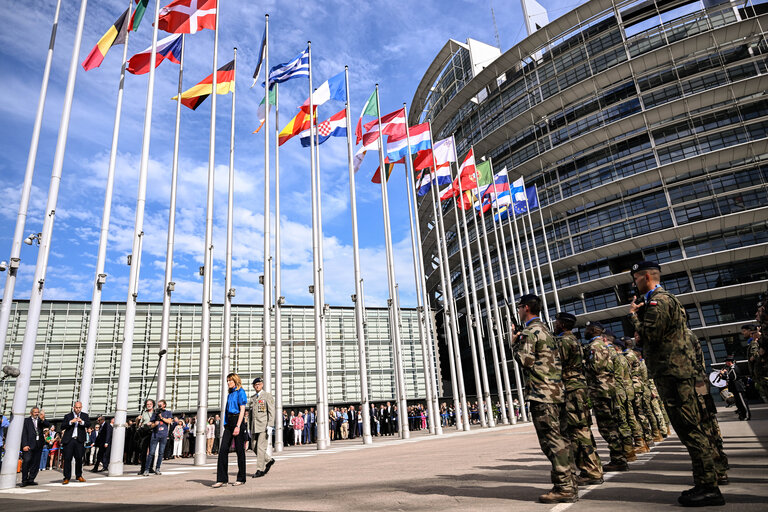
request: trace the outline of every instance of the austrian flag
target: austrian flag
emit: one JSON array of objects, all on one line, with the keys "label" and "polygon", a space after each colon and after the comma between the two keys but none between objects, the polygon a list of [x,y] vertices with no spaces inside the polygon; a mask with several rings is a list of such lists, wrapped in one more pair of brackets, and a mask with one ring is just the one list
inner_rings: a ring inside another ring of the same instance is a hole
[{"label": "austrian flag", "polygon": [[174,33],[183,33],[193,34],[202,29],[215,29],[217,6],[217,0],[175,0],[160,10],[158,28],[167,32]]}]

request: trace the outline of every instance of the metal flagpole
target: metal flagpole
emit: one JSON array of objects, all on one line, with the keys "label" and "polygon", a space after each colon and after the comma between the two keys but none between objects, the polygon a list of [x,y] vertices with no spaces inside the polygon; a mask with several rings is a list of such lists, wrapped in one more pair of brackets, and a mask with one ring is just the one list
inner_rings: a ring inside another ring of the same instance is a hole
[{"label": "metal flagpole", "polygon": [[[504,394],[505,390],[503,385],[502,374],[499,370],[501,363],[498,347],[501,346],[496,339],[497,333],[494,328],[494,321],[492,317],[490,294],[488,287],[488,279],[482,257],[483,254],[478,254],[480,268],[486,313],[488,325],[489,343],[491,347],[492,355],[500,404],[504,403]],[[483,253],[480,244],[480,233],[476,218],[473,214],[473,219],[476,237],[476,244],[479,253]],[[466,214],[465,210],[461,207],[462,220],[465,230],[468,247],[471,243],[466,229],[467,223]],[[506,408],[500,406],[501,420],[502,424],[509,424],[509,420],[506,412]],[[461,182],[461,177],[459,176],[459,185],[460,197],[464,193]],[[482,319],[481,313],[478,310],[477,317],[477,321],[481,323]],[[473,257],[468,249],[470,262]],[[459,208],[459,204],[456,200],[456,207]],[[459,161],[456,154],[457,166]],[[472,269],[473,277],[474,279],[474,269]]]},{"label": "metal flagpole", "polygon": [[[440,435],[443,433],[442,426],[439,416],[440,409],[438,399],[438,393],[437,372],[435,366],[436,362],[434,353],[436,349],[438,336],[435,324],[433,322],[431,308],[429,304],[426,282],[426,274],[424,264],[424,258],[420,226],[419,207],[415,195],[416,186],[413,182],[412,190],[415,215],[416,235],[419,242],[418,246],[421,275],[421,288],[423,308],[423,318],[428,336],[427,341],[427,353],[428,363],[424,370],[430,372],[430,379],[432,402],[432,412],[428,414],[434,417],[435,434]],[[431,126],[430,126],[430,152],[432,147]]]},{"label": "metal flagpole", "polygon": [[7,432],[5,447],[6,456],[3,461],[0,477],[0,488],[15,488],[18,459],[16,455],[20,449],[22,430],[26,411],[31,372],[42,304],[43,292],[58,194],[61,178],[77,70],[78,60],[81,43],[87,0],[82,0],[70,64],[64,104],[59,130],[43,227],[39,240],[40,244],[27,316],[27,324],[22,344],[19,368],[20,373],[15,385],[11,422]]},{"label": "metal flagpole", "polygon": [[[466,406],[466,397],[464,389],[464,372],[458,352],[458,344],[454,344],[453,340],[458,337],[457,328],[453,321],[453,309],[449,306],[454,295],[450,280],[447,243],[445,236],[445,223],[443,217],[443,209],[437,193],[436,187],[430,187],[432,194],[432,209],[437,230],[437,245],[440,258],[440,284],[443,294],[443,309],[445,336],[446,345],[448,345],[448,359],[451,371],[451,384],[453,388],[453,404],[457,430],[467,430],[468,425],[458,417]],[[435,159],[433,151],[432,156],[433,164]],[[465,407],[460,405],[464,402]]]},{"label": "metal flagpole", "polygon": [[312,224],[313,266],[313,284],[310,289],[314,300],[314,319],[316,354],[316,380],[317,410],[316,419],[317,439],[316,446],[319,451],[329,447],[328,435],[328,414],[326,409],[323,370],[323,325],[321,321],[322,310],[323,306],[319,290],[320,263],[319,230],[318,218],[316,177],[315,140],[312,129],[314,124],[314,108],[312,95],[311,42],[308,42],[309,68],[309,102],[310,124],[310,165],[311,187]]},{"label": "metal flagpole", "polygon": [[[547,322],[551,327],[551,319],[549,319],[549,315],[545,289],[544,288],[540,262],[538,255],[538,251],[535,246],[535,235],[531,218],[530,207],[527,196],[527,192],[523,184],[526,199],[525,199],[528,223],[530,231],[530,236],[534,250],[533,251],[534,258],[539,281],[539,296],[541,297],[543,304],[543,310],[547,317]],[[525,225],[525,220],[523,220],[523,225]],[[534,276],[534,283],[535,281],[535,274]],[[533,268],[532,273],[533,275]]]},{"label": "metal flagpole", "polygon": [[282,384],[282,342],[281,319],[281,309],[285,299],[281,295],[281,242],[280,209],[280,184],[279,161],[279,139],[277,135],[279,131],[279,105],[278,82],[273,85],[275,89],[275,296],[274,300],[275,340],[275,389],[274,393],[275,403],[275,440],[274,445],[276,453],[282,452],[284,447]]},{"label": "metal flagpole", "polygon": [[[180,127],[181,101],[183,77],[183,69],[185,49],[185,35],[182,34],[181,52],[177,93],[176,116],[174,135],[174,151],[173,156],[167,242],[164,282],[160,350],[168,350],[169,341],[171,295],[174,290],[175,284],[172,280],[173,258],[175,239],[175,222],[178,173],[178,162]],[[167,373],[167,357],[162,357],[159,364],[157,390],[157,400],[163,399],[166,393]],[[222,405],[227,400],[223,397]],[[227,367],[223,365],[223,371]]]},{"label": "metal flagpole", "polygon": [[355,284],[355,315],[358,345],[359,370],[361,397],[359,414],[361,415],[363,426],[363,444],[372,444],[372,436],[370,426],[370,402],[367,378],[367,366],[365,340],[364,315],[364,303],[359,255],[358,221],[357,216],[355,174],[353,166],[353,151],[348,70],[348,66],[345,66],[345,84],[347,101],[345,106],[346,126],[346,135],[348,158],[348,166],[350,193],[350,203],[352,227],[353,255],[353,269]]},{"label": "metal flagpole", "polygon": [[2,302],[0,306],[0,362],[3,356],[15,288],[16,278],[20,262],[21,246],[23,238],[32,184],[46,97],[61,4],[61,0],[58,0],[54,16],[39,98],[22,189],[18,213],[7,271],[6,280]]},{"label": "metal flagpole", "polygon": [[[525,224],[525,218],[521,214],[523,237],[525,241],[525,248],[530,266],[531,282],[531,292],[538,295],[538,285],[536,281],[536,276],[534,266],[534,260],[531,253],[529,237]],[[516,214],[513,203],[512,208],[515,227],[517,230],[517,223]],[[525,194],[525,187],[524,192]]]},{"label": "metal flagpole", "polygon": [[[406,122],[407,161],[406,170],[406,178],[405,182],[409,208],[409,221],[411,233],[412,250],[414,271],[414,279],[417,303],[417,314],[419,334],[422,351],[422,357],[430,434],[435,434],[434,410],[432,392],[433,388],[429,369],[430,363],[427,353],[427,347],[432,341],[426,319],[426,314],[422,283],[425,283],[423,272],[423,261],[416,240],[417,232],[420,247],[421,238],[418,223],[418,210],[416,214],[416,227],[414,227],[414,206],[418,207],[415,202],[415,192],[411,182],[413,175],[413,165],[411,155],[410,137],[408,123]],[[406,105],[404,102],[403,108],[405,112]]]},{"label": "metal flagpole", "polygon": [[[480,397],[479,404],[481,427],[495,426],[495,420],[492,413],[492,402],[490,398],[490,390],[487,378],[487,372],[485,367],[481,376],[478,358],[482,360],[484,366],[485,364],[484,350],[482,346],[482,335],[480,331],[476,338],[474,328],[475,324],[474,317],[469,298],[470,294],[466,274],[466,266],[464,252],[468,245],[464,246],[462,239],[468,240],[467,236],[462,238],[458,214],[458,208],[454,208],[454,215],[457,228],[456,232],[460,258],[461,272],[466,312],[465,317],[467,325],[467,330],[470,344],[476,390],[476,395]],[[474,271],[470,269],[471,280],[474,279]]]},{"label": "metal flagpole", "polygon": [[320,322],[322,327],[321,332],[322,379],[325,398],[326,416],[329,412],[328,374],[327,353],[327,318],[330,314],[330,306],[325,303],[324,294],[324,255],[323,242],[322,209],[321,178],[319,147],[319,140],[316,123],[316,118],[313,123],[311,117],[310,130],[310,135],[315,139],[316,177],[317,201],[318,236],[319,258],[319,271],[318,275],[319,297],[320,304],[322,305],[322,313],[320,317]]},{"label": "metal flagpole", "polygon": [[[97,254],[97,258],[85,349],[84,354],[79,399],[85,412],[89,412],[89,405],[93,376],[93,368],[95,359],[96,345],[101,309],[101,301],[102,287],[107,277],[104,271],[113,191],[115,168],[117,153],[127,57],[127,50],[130,30],[128,30],[125,37],[114,121],[102,219]],[[132,0],[129,0],[127,19],[131,19]]]},{"label": "metal flagpole", "polygon": [[126,305],[123,340],[121,355],[117,394],[116,408],[110,453],[109,476],[119,476],[123,474],[123,456],[126,433],[126,426],[131,363],[139,280],[139,275],[144,236],[143,228],[146,199],[146,185],[148,172],[151,123],[155,73],[157,37],[157,27],[160,7],[159,0],[156,0],[155,15],[150,62],[150,72],[146,102],[142,148],[140,164],[137,200],[130,266],[128,295]]},{"label": "metal flagpole", "polygon": [[199,366],[197,415],[196,417],[194,465],[203,465],[207,462],[205,430],[207,423],[209,374],[210,326],[212,287],[213,257],[213,244],[212,240],[213,232],[215,156],[215,126],[216,116],[218,67],[217,63],[218,51],[218,32],[221,2],[217,2],[217,7],[215,20],[211,104],[211,113],[208,166],[206,209],[206,221],[204,251],[204,272],[202,300],[201,341],[200,347]]},{"label": "metal flagpole", "polygon": [[[233,240],[233,216],[234,182],[235,106],[235,96],[236,88],[232,87],[231,122],[229,158],[228,183],[227,223],[226,230],[225,266],[225,293],[223,311],[222,359],[221,374],[220,406],[222,415],[226,414],[225,408],[227,404],[228,388],[226,381],[226,377],[229,372],[230,362],[231,332],[231,315],[232,299],[235,294],[235,290],[232,286],[232,262]],[[234,48],[234,71],[236,75],[237,48]],[[223,434],[224,421],[220,421],[220,428]]]},{"label": "metal flagpole", "polygon": [[557,289],[555,277],[552,264],[552,257],[549,249],[542,211],[541,204],[538,195],[538,188],[534,185],[539,206],[538,208],[542,232],[547,258],[548,268],[552,285],[553,292],[556,309],[556,313],[560,311],[559,295]]},{"label": "metal flagpole", "polygon": [[[509,266],[508,253],[506,246],[506,242],[500,225],[501,221],[500,217],[498,222],[494,220],[495,226],[494,231],[494,235],[496,242],[497,254],[503,265],[501,271],[506,273],[506,277],[502,279],[503,292],[505,296],[505,302],[504,306],[507,325],[512,326],[512,318],[516,317],[516,311],[511,311],[510,304],[514,304],[514,290],[511,275],[511,267]],[[517,361],[513,357],[512,361],[519,403],[523,403],[523,388]],[[513,424],[517,423],[517,416],[514,411],[514,406],[510,411],[512,422]],[[498,205],[495,198],[491,205],[498,216],[498,211]],[[508,282],[509,290],[508,294],[505,282]],[[510,328],[506,334],[511,335]],[[497,232],[501,230],[501,238]],[[503,249],[503,257],[501,252]]]},{"label": "metal flagpole", "polygon": [[269,135],[269,114],[270,110],[269,99],[269,54],[268,50],[269,40],[268,15],[265,15],[265,75],[266,98],[265,105],[266,109],[264,131],[265,150],[264,193],[264,223],[263,250],[264,254],[263,293],[263,361],[262,366],[263,370],[264,390],[272,392],[271,381],[271,320],[272,288],[272,264],[270,228],[271,224],[270,211],[270,158]]},{"label": "metal flagpole", "polygon": [[[446,274],[445,268],[448,264],[447,259],[444,255],[444,245],[445,235],[442,216],[442,208],[438,201],[438,197],[436,193],[435,187],[431,187],[433,214],[436,232],[436,243],[438,250],[438,269],[440,273],[441,287],[443,299],[444,332],[448,349],[453,401],[455,414],[459,415],[460,407],[460,396],[458,381],[459,377],[456,367],[456,359],[454,356],[454,348],[452,336],[452,324],[450,319],[451,315],[447,298],[448,294],[445,274]],[[455,421],[457,430],[464,430],[463,421]]]},{"label": "metal flagpole", "polygon": [[410,433],[407,427],[407,402],[403,370],[402,361],[399,305],[397,300],[396,279],[393,254],[388,200],[387,183],[384,159],[384,143],[381,124],[381,111],[377,83],[375,89],[378,117],[377,127],[379,135],[379,166],[381,170],[381,186],[387,269],[389,288],[389,304],[392,314],[392,321],[390,326],[394,355],[398,413],[398,425],[401,437],[406,439],[410,437]]},{"label": "metal flagpole", "polygon": [[531,293],[536,293],[535,278],[533,280],[533,287],[529,286],[527,271],[526,272],[525,263],[524,250],[527,250],[531,267],[531,271],[533,274],[532,261],[533,261],[530,255],[530,251],[528,247],[526,230],[522,229],[527,243],[524,244],[520,236],[514,203],[514,195],[510,207],[512,215],[510,220],[508,214],[508,219],[514,228],[514,231],[517,242],[520,249],[520,267],[523,278],[524,289],[526,294]]},{"label": "metal flagpole", "polygon": [[[514,195],[510,192],[510,203],[507,208],[506,223],[513,254],[518,284],[518,289],[521,295],[528,292],[528,286],[526,277],[522,252],[522,246],[518,235],[516,237],[517,229],[516,223],[514,233],[511,220],[514,214]],[[501,219],[501,211],[496,204],[499,217],[499,221],[501,224],[503,234],[503,219]],[[519,247],[520,255],[520,262],[518,262],[518,249]]]}]

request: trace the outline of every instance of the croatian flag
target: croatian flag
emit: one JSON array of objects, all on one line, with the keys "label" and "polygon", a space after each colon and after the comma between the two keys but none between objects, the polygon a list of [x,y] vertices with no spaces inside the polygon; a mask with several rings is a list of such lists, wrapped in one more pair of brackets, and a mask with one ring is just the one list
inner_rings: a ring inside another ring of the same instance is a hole
[{"label": "croatian flag", "polygon": [[[167,59],[179,65],[180,63],[182,43],[181,34],[174,34],[157,42],[155,68],[164,60]],[[151,46],[141,52],[136,54],[129,59],[127,69],[130,73],[138,75],[150,72],[151,54]]]},{"label": "croatian flag", "polygon": [[417,153],[431,148],[429,123],[423,123],[409,128],[409,137],[399,137],[390,136],[387,141],[388,156],[392,161],[401,159],[408,154],[408,142],[410,142],[411,154]]},{"label": "croatian flag", "polygon": [[[342,110],[321,123],[317,127],[318,139],[317,143],[321,144],[326,141],[329,137],[345,137],[347,133],[346,128],[346,110]],[[305,130],[301,135],[301,143],[302,147],[310,147],[310,139],[309,130]]]}]

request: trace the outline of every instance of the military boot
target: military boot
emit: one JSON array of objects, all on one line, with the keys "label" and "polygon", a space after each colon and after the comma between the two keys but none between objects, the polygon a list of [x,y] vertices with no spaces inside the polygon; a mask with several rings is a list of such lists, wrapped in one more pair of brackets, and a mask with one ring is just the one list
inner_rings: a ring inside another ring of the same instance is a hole
[{"label": "military boot", "polygon": [[576,491],[568,491],[560,489],[554,488],[549,492],[540,496],[539,497],[539,502],[544,503],[572,503],[578,501],[578,495]]},{"label": "military boot", "polygon": [[653,436],[653,442],[658,443],[663,442],[664,438],[660,432],[656,432]]},{"label": "military boot", "polygon": [[623,451],[628,463],[629,462],[633,462],[637,460],[636,452],[633,445],[631,440],[628,440],[623,443]]},{"label": "military boot", "polygon": [[685,491],[678,497],[678,501],[682,506],[691,507],[716,506],[721,506],[725,505],[725,501],[718,487],[714,486],[697,486],[692,489]]},{"label": "military boot", "polygon": [[627,462],[615,461],[611,461],[608,465],[603,465],[603,469],[604,473],[611,472],[624,472],[629,470]]},{"label": "military boot", "polygon": [[650,449],[644,439],[641,439],[635,449],[635,453],[641,454],[650,452]]}]

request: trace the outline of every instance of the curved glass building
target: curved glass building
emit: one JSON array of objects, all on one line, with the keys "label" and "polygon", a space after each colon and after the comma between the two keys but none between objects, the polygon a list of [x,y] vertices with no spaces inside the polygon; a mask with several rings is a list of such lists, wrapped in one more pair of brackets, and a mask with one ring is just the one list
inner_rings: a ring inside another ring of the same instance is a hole
[{"label": "curved glass building", "polygon": [[[754,318],[757,295],[768,287],[768,3],[751,1],[691,0],[591,0],[542,27],[503,53],[476,41],[448,41],[426,71],[414,95],[409,114],[411,124],[431,120],[435,140],[454,135],[460,160],[474,146],[475,158],[490,157],[495,171],[507,167],[510,182],[521,176],[537,186],[549,254],[544,245],[540,215],[534,211],[530,249],[538,254],[551,316],[554,312],[553,284],[547,263],[550,259],[562,310],[578,314],[580,323],[597,319],[619,335],[632,335],[624,321],[630,294],[629,267],[640,260],[657,260],[663,267],[663,286],[677,295],[686,307],[692,328],[705,343],[704,352],[709,365],[730,353],[745,356],[739,327]],[[444,204],[446,234],[454,296],[464,296],[452,205]],[[438,260],[430,194],[420,201],[424,256],[430,270]],[[499,257],[507,259],[515,270],[513,254],[491,243],[491,275],[500,280]],[[427,284],[434,307],[441,295],[439,272],[432,271]],[[475,250],[475,280],[480,285],[478,266],[484,264]],[[526,268],[532,269],[527,251],[517,251]],[[471,245],[476,245],[473,227],[467,225]],[[464,301],[456,301],[461,314]]]}]

